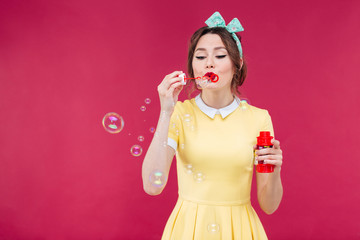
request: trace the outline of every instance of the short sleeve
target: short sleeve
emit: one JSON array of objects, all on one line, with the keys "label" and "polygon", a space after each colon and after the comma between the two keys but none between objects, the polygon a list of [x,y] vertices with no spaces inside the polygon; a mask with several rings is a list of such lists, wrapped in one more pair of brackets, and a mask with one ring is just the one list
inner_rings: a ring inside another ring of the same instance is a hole
[{"label": "short sleeve", "polygon": [[272,137],[273,136],[275,139],[274,130],[271,117],[268,111],[266,110],[265,109],[264,120],[263,125],[261,131],[270,131]]},{"label": "short sleeve", "polygon": [[181,121],[179,109],[180,102],[177,102],[175,106],[174,111],[170,119],[169,129],[168,134],[168,145],[174,149],[176,151],[179,141],[179,135],[181,131],[182,126]]}]

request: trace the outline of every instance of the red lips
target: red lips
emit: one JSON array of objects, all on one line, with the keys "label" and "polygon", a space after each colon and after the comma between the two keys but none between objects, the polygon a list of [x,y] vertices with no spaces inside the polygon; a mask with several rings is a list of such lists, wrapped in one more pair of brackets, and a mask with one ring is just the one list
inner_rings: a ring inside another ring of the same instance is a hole
[{"label": "red lips", "polygon": [[212,72],[208,72],[203,76],[208,78],[213,82],[217,82],[219,79],[218,75]]}]

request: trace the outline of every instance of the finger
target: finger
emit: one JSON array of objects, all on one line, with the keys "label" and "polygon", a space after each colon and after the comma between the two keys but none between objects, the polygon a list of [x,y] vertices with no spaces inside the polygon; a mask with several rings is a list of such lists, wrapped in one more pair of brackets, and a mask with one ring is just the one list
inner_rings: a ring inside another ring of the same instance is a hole
[{"label": "finger", "polygon": [[167,92],[167,96],[169,96],[173,97],[173,95],[175,91],[176,88],[183,86],[181,82],[176,82],[178,83],[174,83],[172,84]]},{"label": "finger", "polygon": [[282,166],[282,164],[283,162],[279,160],[264,160],[264,164],[270,164],[278,166]]},{"label": "finger", "polygon": [[171,85],[175,83],[180,82],[181,83],[182,78],[180,77],[176,77],[172,78],[168,81],[170,84]]},{"label": "finger", "polygon": [[271,142],[273,144],[273,148],[276,149],[280,149],[280,142],[278,140],[274,139],[272,139]]},{"label": "finger", "polygon": [[175,71],[170,74],[166,76],[166,78],[170,79],[175,77],[183,73],[183,71]]},{"label": "finger", "polygon": [[179,86],[181,87],[176,87],[173,93],[173,101],[175,102],[179,101],[178,100],[179,95],[183,88],[183,85]]},{"label": "finger", "polygon": [[255,154],[259,156],[266,155],[272,155],[277,154],[276,150],[272,148],[266,148],[258,150],[257,151],[256,149]]},{"label": "finger", "polygon": [[266,155],[262,156],[258,156],[254,158],[259,161],[260,160],[282,160],[282,155]]},{"label": "finger", "polygon": [[181,84],[181,86],[175,88],[174,93],[174,95],[178,96],[179,94],[183,89],[184,85]]},{"label": "finger", "polygon": [[[160,85],[164,85],[163,84],[168,82],[168,80],[177,76],[183,73],[183,71],[175,71],[171,73],[167,75],[166,75],[160,84]],[[166,88],[167,90],[169,86],[166,86]]]},{"label": "finger", "polygon": [[163,88],[167,91],[168,90],[169,90],[172,85],[173,84],[178,82],[182,83],[181,82],[182,79],[179,77],[173,77],[175,78],[168,79],[164,79],[164,81],[162,83]]},{"label": "finger", "polygon": [[279,147],[278,149],[272,148],[265,148],[263,149],[257,150],[256,149],[255,154],[260,156],[263,155],[282,155],[282,151]]}]

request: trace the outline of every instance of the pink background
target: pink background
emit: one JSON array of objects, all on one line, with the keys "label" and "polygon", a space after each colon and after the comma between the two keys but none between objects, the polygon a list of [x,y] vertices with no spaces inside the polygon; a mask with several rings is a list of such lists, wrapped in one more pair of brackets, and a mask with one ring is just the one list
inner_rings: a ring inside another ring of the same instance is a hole
[{"label": "pink background", "polygon": [[[269,110],[274,125],[276,138],[280,141],[284,154],[282,173],[284,196],[279,209],[272,215],[265,215],[258,206],[255,190],[252,194],[253,204],[270,239],[360,239],[360,206],[358,146],[360,114],[359,106],[360,14],[360,2],[356,0],[266,1],[204,1],[83,1],[10,0],[0,1],[0,239],[68,240],[117,239],[159,239],[177,198],[177,184],[174,161],[170,172],[169,183],[161,195],[155,197],[147,195],[142,189],[141,168],[143,159],[152,137],[149,128],[156,125],[160,110],[157,87],[165,75],[177,70],[186,70],[187,44],[193,32],[204,25],[204,21],[218,9],[227,23],[236,16],[246,29],[242,34],[244,54],[248,62],[248,76],[241,91],[254,106]],[[120,134],[109,134],[102,126],[102,117],[109,112],[116,112],[123,116],[126,125]],[[130,147],[139,143],[145,151],[139,158],[130,155]],[[136,139],[141,134],[146,138],[142,143]],[[148,108],[144,113],[139,110],[143,104]],[[147,106],[144,102],[146,97],[153,101]]]}]

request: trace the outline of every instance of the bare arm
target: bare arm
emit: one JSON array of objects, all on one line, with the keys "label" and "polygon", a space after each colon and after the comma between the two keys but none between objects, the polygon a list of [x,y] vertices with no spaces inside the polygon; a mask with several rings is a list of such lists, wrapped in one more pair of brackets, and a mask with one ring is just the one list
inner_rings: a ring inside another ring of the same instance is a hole
[{"label": "bare arm", "polygon": [[280,204],[282,197],[283,193],[283,189],[280,174],[280,170],[274,170],[274,173],[256,173],[257,185],[258,192],[257,190],[258,201],[261,208],[265,213],[270,214],[276,211],[276,210]]},{"label": "bare arm", "polygon": [[270,148],[258,150],[258,155],[255,163],[256,165],[258,160],[265,160],[265,163],[267,163],[275,165],[274,172],[272,173],[260,173],[256,172],[257,190],[257,195],[259,204],[263,211],[268,214],[273,214],[279,206],[282,199],[283,193],[283,189],[280,175],[282,162],[282,151],[280,148],[280,142],[274,139],[273,140],[274,148]]},{"label": "bare arm", "polygon": [[[150,195],[157,195],[161,193],[165,187],[172,161],[175,154],[175,150],[167,145],[168,136],[168,132],[171,116],[174,110],[174,106],[178,99],[179,94],[183,88],[180,81],[182,79],[177,76],[183,72],[180,71],[176,71],[166,76],[158,87],[161,106],[161,111],[155,134],[145,156],[142,167],[142,178],[144,191]],[[150,181],[150,177],[155,171],[160,172],[166,179],[164,183],[155,185]]]},{"label": "bare arm", "polygon": [[175,153],[174,149],[167,145],[168,131],[171,114],[162,113],[159,119],[155,134],[149,147],[146,154],[142,167],[142,175],[144,191],[150,195],[157,195],[161,193],[165,186],[166,182],[161,186],[154,186],[150,181],[150,176],[154,171],[158,171],[164,174],[166,180],[169,173],[170,167]]}]

